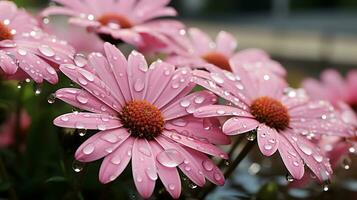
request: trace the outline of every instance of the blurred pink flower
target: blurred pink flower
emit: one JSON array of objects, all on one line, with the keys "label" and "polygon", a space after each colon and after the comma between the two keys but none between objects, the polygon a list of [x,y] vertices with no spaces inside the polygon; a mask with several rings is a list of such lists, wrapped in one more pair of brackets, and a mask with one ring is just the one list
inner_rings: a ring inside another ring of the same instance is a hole
[{"label": "blurred pink flower", "polygon": [[42,15],[47,16],[57,14],[71,16],[69,23],[84,27],[89,31],[93,31],[103,37],[126,42],[144,51],[167,48],[172,42],[172,35],[174,35],[182,29],[184,25],[176,20],[166,19],[156,19],[168,16],[174,16],[177,14],[174,8],[166,6],[171,0],[158,0],[154,1],[148,0],[140,0],[136,1],[130,0],[96,0],[92,1],[70,0],[55,0],[53,1],[64,6],[62,7],[56,6],[50,7],[43,11]]},{"label": "blurred pink flower", "polygon": [[[16,140],[15,136],[16,126],[16,117],[14,113],[7,119],[7,120],[0,125],[0,148],[6,148],[14,144]],[[23,140],[28,129],[31,123],[31,120],[29,116],[26,111],[22,111],[21,113],[20,120],[20,130],[22,138],[18,138]]]},{"label": "blurred pink flower", "polygon": [[[70,63],[74,53],[74,49],[61,40],[57,40],[55,36],[49,35],[41,30],[38,23],[35,18],[22,9],[18,9],[15,4],[9,1],[0,1],[0,74],[4,74],[10,79],[22,79],[30,77],[37,83],[41,83],[44,79],[53,84],[58,82],[58,77],[55,68],[61,63]],[[18,70],[19,67],[22,70]]]},{"label": "blurred pink flower", "polygon": [[168,192],[175,198],[180,197],[181,187],[180,178],[176,167],[180,168],[182,172],[196,184],[202,187],[205,183],[205,177],[214,183],[220,185],[224,184],[223,174],[205,154],[216,156],[226,159],[227,155],[214,144],[227,144],[231,141],[219,130],[219,123],[217,119],[201,119],[193,117],[192,113],[198,107],[215,103],[217,99],[211,92],[205,91],[190,93],[194,85],[191,81],[191,72],[189,68],[181,68],[176,70],[174,66],[157,60],[149,68],[142,54],[133,51],[129,56],[128,61],[119,50],[109,43],[104,43],[105,56],[99,53],[91,53],[88,58],[88,65],[82,68],[71,65],[61,65],[60,70],[84,89],[68,88],[61,89],[56,92],[56,97],[72,105],[88,112],[78,112],[61,115],[53,121],[55,125],[63,127],[100,130],[101,131],[92,136],[79,147],[75,155],[76,159],[83,162],[89,162],[104,158],[100,169],[99,178],[102,183],[107,183],[116,179],[126,167],[131,159],[134,182],[142,198],[149,198],[154,190],[156,180],[159,176]]},{"label": "blurred pink flower", "polygon": [[210,67],[209,72],[197,70],[192,72],[195,77],[193,81],[210,90],[230,102],[228,105],[210,105],[199,108],[195,111],[194,116],[199,117],[231,117],[222,126],[223,132],[229,135],[234,135],[256,130],[259,149],[265,156],[270,156],[278,150],[286,167],[292,176],[296,179],[301,179],[304,174],[304,166],[307,165],[311,170],[321,181],[325,181],[329,179],[332,172],[329,162],[317,145],[310,141],[311,138],[317,138],[323,134],[332,135],[345,135],[345,124],[333,115],[333,108],[329,103],[322,101],[310,101],[302,89],[295,90],[286,88],[287,85],[284,80],[266,70],[258,70],[253,73],[243,68],[231,61],[233,73],[226,71],[220,70],[215,67]]},{"label": "blurred pink flower", "polygon": [[271,59],[267,53],[259,49],[247,49],[239,52],[235,52],[238,43],[237,42],[233,35],[224,31],[219,32],[219,33],[214,41],[204,32],[197,28],[190,28],[188,31],[188,36],[184,35],[178,36],[181,41],[179,45],[176,45],[176,54],[168,57],[166,61],[178,66],[204,67],[208,64],[213,65],[225,70],[232,71],[229,61],[231,58],[237,64],[242,65],[242,67],[253,70],[259,70],[261,67],[266,68],[281,76],[286,76],[286,70],[277,62]]}]

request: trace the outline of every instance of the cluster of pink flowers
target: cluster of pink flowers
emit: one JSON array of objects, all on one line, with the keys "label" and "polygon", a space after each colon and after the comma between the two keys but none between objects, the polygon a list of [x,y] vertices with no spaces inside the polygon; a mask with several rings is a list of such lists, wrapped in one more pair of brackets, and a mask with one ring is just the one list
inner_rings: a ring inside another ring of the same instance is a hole
[{"label": "cluster of pink flowers", "polygon": [[[258,147],[263,155],[270,156],[278,151],[285,166],[294,179],[301,179],[308,167],[321,182],[330,180],[333,171],[329,160],[357,150],[356,136],[357,72],[349,73],[346,82],[336,71],[328,71],[322,75],[322,82],[306,79],[303,88],[294,89],[289,87],[285,79],[287,73],[284,67],[260,49],[249,49],[236,52],[237,42],[231,34],[221,31],[214,41],[204,32],[196,28],[187,28],[178,20],[161,18],[176,15],[176,10],[168,6],[170,0],[54,0],[57,4],[41,12],[42,17],[57,14],[70,16],[68,22],[73,25],[83,27],[86,32],[80,32],[96,39],[100,38],[108,42],[101,42],[100,49],[95,44],[89,56],[77,58],[81,50],[90,51],[81,35],[77,40],[83,39],[83,43],[70,42],[75,48],[52,35],[57,29],[45,28],[37,19],[8,1],[0,1],[0,73],[10,79],[30,78],[39,84],[44,80],[54,84],[58,82],[57,70],[77,84],[80,88],[62,88],[55,93],[55,97],[81,110],[61,115],[54,120],[54,124],[61,127],[99,131],[82,144],[75,153],[75,159],[81,162],[91,162],[103,158],[99,173],[99,182],[108,183],[115,180],[125,169],[130,161],[134,183],[142,198],[149,198],[153,193],[158,177],[173,198],[179,198],[181,191],[181,181],[178,169],[197,185],[203,187],[207,179],[214,184],[224,185],[225,177],[212,158],[228,159],[228,155],[219,146],[231,144],[229,136],[250,133],[256,134]],[[165,53],[165,59],[148,64],[143,53]],[[136,49],[126,58],[114,44],[130,44]],[[331,154],[336,145],[345,149],[343,153]],[[192,92],[194,86],[203,86],[204,90]]]}]

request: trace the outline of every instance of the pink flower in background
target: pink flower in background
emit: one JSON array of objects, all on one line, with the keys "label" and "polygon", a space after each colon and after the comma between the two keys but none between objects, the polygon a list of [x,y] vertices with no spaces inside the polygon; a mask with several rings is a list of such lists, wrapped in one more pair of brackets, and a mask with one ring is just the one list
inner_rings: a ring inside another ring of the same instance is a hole
[{"label": "pink flower in background", "polygon": [[74,53],[74,49],[68,45],[63,41],[56,39],[56,37],[49,35],[41,30],[38,23],[35,18],[31,16],[25,11],[21,9],[18,9],[14,3],[7,1],[0,1],[0,74],[4,74],[10,79],[22,79],[30,77],[37,83],[41,83],[44,79],[53,84],[58,82],[58,77],[55,68],[61,63],[70,63]]},{"label": "pink flower in background", "polygon": [[142,54],[133,51],[127,60],[119,50],[109,43],[104,43],[105,56],[99,53],[91,53],[88,58],[88,65],[82,68],[69,64],[60,66],[61,71],[84,89],[70,88],[59,89],[56,93],[56,97],[72,105],[88,112],[78,112],[61,115],[54,120],[54,125],[71,128],[100,130],[79,147],[75,155],[76,159],[82,162],[89,162],[104,158],[100,169],[99,178],[102,183],[107,183],[116,179],[123,171],[131,160],[133,176],[136,187],[143,198],[149,198],[154,190],[156,180],[159,176],[167,191],[175,198],[180,197],[181,187],[180,178],[176,167],[180,168],[182,172],[196,184],[202,187],[205,183],[205,177],[214,183],[220,185],[224,184],[224,178],[221,172],[205,154],[216,156],[226,159],[227,155],[214,144],[229,144],[229,139],[220,131],[218,119],[213,118],[203,119],[195,118],[192,114],[196,108],[215,103],[217,99],[211,92],[205,91],[190,93],[193,87],[190,68],[181,68],[176,70],[172,65],[159,61],[154,62],[149,68]]},{"label": "pink flower in background", "polygon": [[330,101],[335,106],[337,113],[345,123],[349,124],[351,128],[354,132],[344,137],[325,138],[320,144],[321,147],[327,151],[328,155],[332,161],[334,168],[338,164],[341,159],[351,153],[356,153],[357,147],[357,138],[356,134],[357,126],[357,117],[356,113],[357,109],[357,71],[353,70],[348,73],[345,80],[337,71],[331,69],[324,71],[321,75],[321,81],[313,79],[307,79],[303,82],[303,86],[312,99],[320,99]]},{"label": "pink flower in background", "polygon": [[263,69],[252,72],[238,66],[234,62],[230,62],[234,73],[220,70],[214,67],[209,68],[209,72],[197,70],[193,72],[195,77],[194,81],[200,85],[210,90],[231,103],[227,105],[210,105],[199,108],[195,111],[194,116],[199,117],[216,117],[222,116],[231,117],[222,126],[223,132],[229,135],[234,135],[256,130],[259,149],[265,156],[270,156],[278,150],[285,165],[292,176],[296,179],[301,179],[304,174],[304,166],[307,165],[316,176],[322,181],[328,180],[332,172],[328,161],[321,150],[309,139],[316,138],[324,134],[331,135],[344,135],[347,133],[343,129],[347,128],[343,122],[334,115],[332,106],[326,102],[322,101],[310,101],[303,90],[286,89],[286,83],[279,77]]},{"label": "pink flower in background", "polygon": [[173,41],[172,36],[177,34],[183,27],[183,24],[175,20],[167,19],[156,19],[161,17],[174,16],[177,14],[174,8],[166,6],[171,0],[156,0],[158,1],[142,0],[135,1],[129,0],[103,0],[99,1],[63,0],[55,0],[53,1],[64,6],[62,7],[55,6],[47,8],[42,14],[45,16],[57,14],[71,16],[69,23],[84,27],[88,30],[97,33],[106,40],[121,40],[132,45],[144,51],[148,51],[158,49],[166,49]]},{"label": "pink flower in background", "polygon": [[214,65],[225,70],[232,71],[229,61],[231,58],[238,66],[238,64],[249,69],[256,70],[260,69],[261,67],[266,68],[279,75],[283,76],[287,75],[285,69],[277,62],[271,59],[267,53],[259,49],[247,49],[239,52],[235,52],[238,43],[232,35],[224,31],[219,32],[214,42],[206,33],[196,28],[190,28],[188,31],[188,36],[176,36],[181,38],[181,43],[176,49],[177,53],[167,58],[167,62],[171,63],[178,66],[204,67],[208,65]]},{"label": "pink flower in background", "polygon": [[[16,123],[15,114],[13,113],[6,121],[1,124],[0,125],[0,148],[6,148],[14,144],[16,140],[16,132],[15,134],[16,128]],[[20,121],[20,130],[22,138],[18,138],[23,140],[25,137],[26,132],[29,127],[31,123],[31,120],[27,112],[23,111],[21,112]]]}]

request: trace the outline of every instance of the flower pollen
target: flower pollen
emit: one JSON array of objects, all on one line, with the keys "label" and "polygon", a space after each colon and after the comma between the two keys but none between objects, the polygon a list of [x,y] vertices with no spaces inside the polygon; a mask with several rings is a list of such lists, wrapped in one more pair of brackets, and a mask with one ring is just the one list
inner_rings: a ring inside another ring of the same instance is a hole
[{"label": "flower pollen", "polygon": [[132,100],[125,105],[119,115],[119,117],[124,127],[128,129],[132,136],[141,138],[145,138],[149,140],[153,139],[161,134],[163,130],[164,124],[164,119],[160,110],[155,106],[145,100]]},{"label": "flower pollen", "polygon": [[226,56],[220,53],[216,52],[211,52],[202,56],[202,57],[205,61],[218,67],[225,70],[230,71],[231,71],[230,65],[228,60]]},{"label": "flower pollen", "polygon": [[5,40],[11,40],[13,39],[13,35],[11,33],[9,29],[6,25],[1,22],[0,23],[0,41]]},{"label": "flower pollen", "polygon": [[133,26],[131,22],[125,17],[121,15],[113,13],[109,13],[102,15],[98,20],[101,24],[105,26],[112,23],[120,26],[120,28],[131,28]]},{"label": "flower pollen", "polygon": [[259,122],[263,123],[272,128],[274,128],[277,130],[283,130],[287,128],[288,128],[290,121],[290,117],[287,109],[281,102],[269,97],[264,96],[266,97],[260,97],[253,101],[251,105],[250,110],[252,114]]}]

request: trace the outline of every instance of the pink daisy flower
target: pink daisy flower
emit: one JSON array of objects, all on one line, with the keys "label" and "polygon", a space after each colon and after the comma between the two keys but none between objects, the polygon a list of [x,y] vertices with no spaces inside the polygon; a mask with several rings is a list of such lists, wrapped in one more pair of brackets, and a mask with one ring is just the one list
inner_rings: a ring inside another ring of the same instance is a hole
[{"label": "pink daisy flower", "polygon": [[228,71],[232,71],[229,61],[230,59],[234,60],[236,64],[239,64],[248,69],[256,70],[262,67],[266,68],[279,75],[283,76],[287,75],[285,69],[277,62],[271,59],[267,53],[259,49],[247,49],[239,52],[235,52],[238,43],[235,38],[231,34],[224,31],[219,32],[219,33],[214,41],[204,32],[197,28],[190,28],[188,31],[188,36],[178,36],[181,40],[180,45],[176,50],[176,54],[169,57],[166,61],[175,65],[180,66],[202,67],[207,66],[207,64],[215,66]]},{"label": "pink daisy flower", "polygon": [[5,74],[8,78],[21,79],[31,77],[35,82],[39,83],[43,82],[44,79],[53,84],[58,82],[58,77],[55,68],[53,67],[60,63],[70,63],[74,53],[74,49],[68,45],[63,41],[56,39],[56,37],[49,35],[41,30],[38,23],[35,18],[30,15],[25,11],[17,8],[15,4],[9,1],[0,1],[0,74]]},{"label": "pink daisy flower", "polygon": [[[331,159],[337,161],[341,161],[341,158],[346,156],[350,153],[356,153],[357,147],[357,132],[356,134],[357,126],[357,114],[356,116],[357,108],[357,71],[353,70],[348,73],[345,80],[336,70],[331,69],[324,71],[321,75],[321,81],[313,79],[307,79],[303,82],[303,86],[312,99],[319,99],[326,100],[332,103],[335,107],[342,120],[350,126],[352,130],[350,134],[345,137],[334,138],[333,143],[326,142],[322,143],[323,148],[327,150]],[[329,138],[327,141],[331,141]]]},{"label": "pink daisy flower", "polygon": [[65,0],[54,0],[54,2],[61,4],[63,7],[54,6],[46,9],[42,14],[45,16],[56,14],[67,15],[71,16],[69,23],[84,27],[90,31],[94,31],[106,41],[111,40],[123,41],[135,46],[141,50],[146,51],[167,48],[172,42],[171,38],[184,27],[183,24],[175,20],[167,19],[156,19],[168,16],[174,16],[177,14],[174,8],[166,6],[171,0],[158,0],[156,1],[142,0],[135,1],[131,0],[103,0],[99,1]]},{"label": "pink daisy flower", "polygon": [[54,124],[58,126],[81,129],[94,129],[99,131],[82,144],[75,153],[75,158],[82,162],[89,162],[104,158],[99,174],[99,178],[102,183],[107,183],[116,179],[123,171],[131,160],[133,177],[136,187],[143,198],[149,198],[154,190],[156,180],[159,176],[167,191],[175,198],[180,197],[181,185],[177,167],[198,186],[203,186],[205,182],[205,177],[214,183],[220,185],[224,184],[224,178],[221,172],[205,154],[216,156],[227,159],[227,155],[214,144],[229,144],[229,139],[219,130],[219,123],[217,119],[203,119],[195,118],[192,114],[197,107],[214,104],[218,98],[210,92],[204,91],[190,93],[194,85],[191,81],[192,76],[189,68],[181,68],[176,70],[172,65],[159,61],[154,62],[149,68],[142,54],[133,51],[129,56],[127,61],[119,50],[109,43],[104,43],[105,56],[99,53],[92,53],[88,58],[88,65],[83,68],[76,67],[72,65],[61,65],[60,70],[84,89],[68,88],[61,89],[56,92],[56,97],[72,105],[89,112],[70,113],[60,116],[54,120]]},{"label": "pink daisy flower", "polygon": [[263,69],[256,71],[252,73],[243,68],[237,67],[234,62],[229,62],[233,69],[233,73],[215,68],[211,67],[209,72],[197,70],[193,72],[195,77],[194,81],[200,85],[210,90],[230,102],[228,105],[210,105],[199,108],[195,111],[194,116],[199,117],[230,117],[222,126],[223,132],[229,135],[235,135],[245,133],[249,131],[256,131],[258,144],[260,150],[265,156],[270,156],[278,150],[281,157],[290,174],[296,179],[302,179],[305,170],[304,165],[308,166],[315,175],[322,181],[328,181],[332,172],[330,165],[323,153],[310,139],[317,137],[323,134],[334,135],[345,135],[344,124],[335,117],[332,106],[323,101],[310,101],[303,90],[286,89],[287,84],[279,77]]}]

